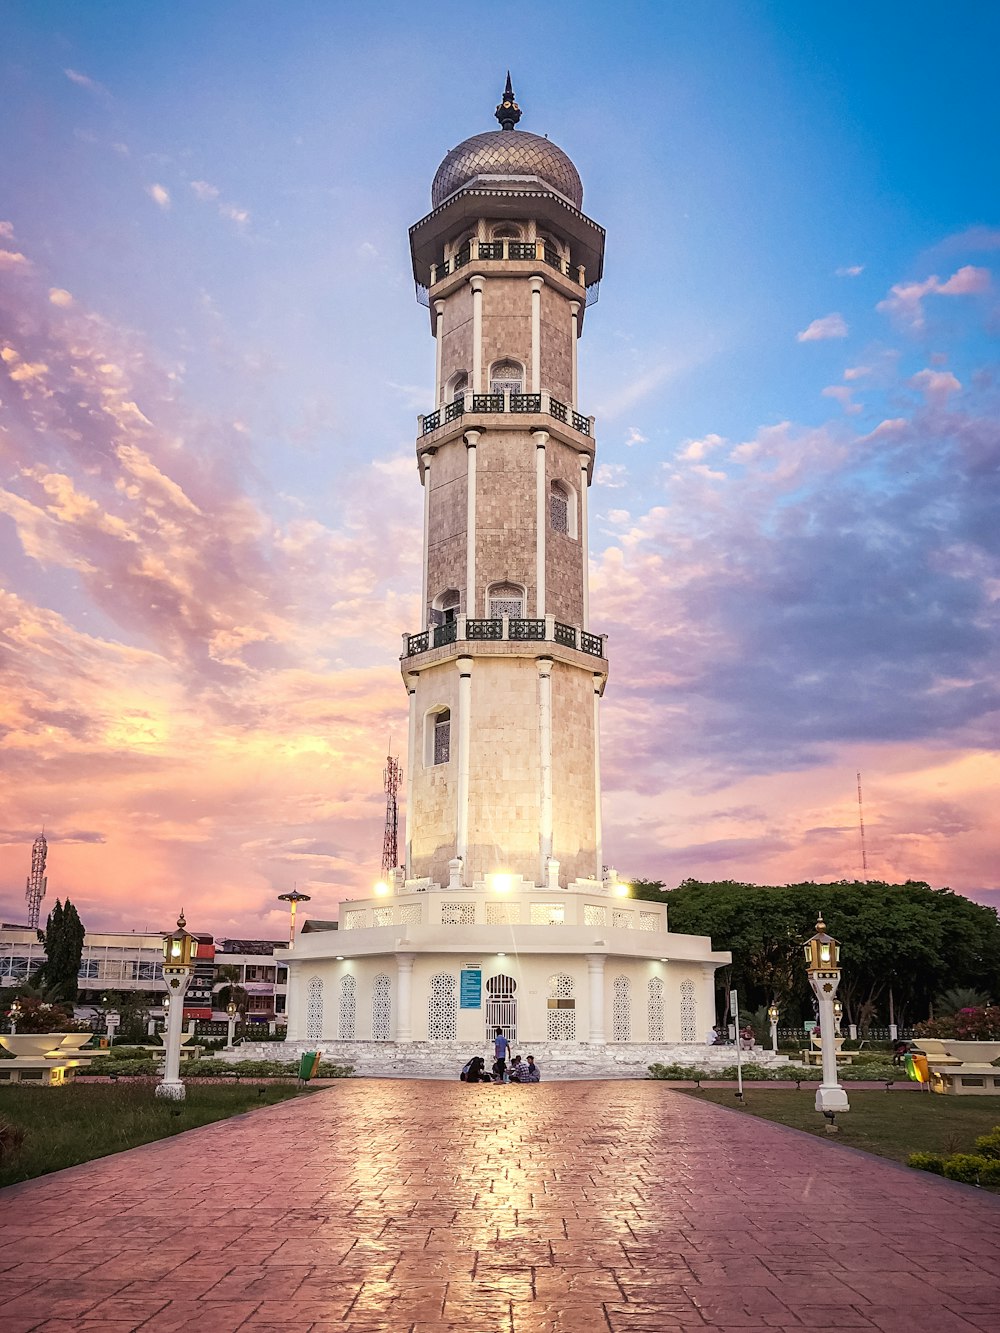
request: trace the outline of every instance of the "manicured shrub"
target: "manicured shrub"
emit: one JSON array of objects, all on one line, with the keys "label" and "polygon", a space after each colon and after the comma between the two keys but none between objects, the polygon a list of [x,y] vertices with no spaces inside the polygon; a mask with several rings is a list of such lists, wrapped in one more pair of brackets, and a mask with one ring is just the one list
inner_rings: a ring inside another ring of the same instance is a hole
[{"label": "manicured shrub", "polygon": [[917,1152],[910,1155],[908,1159],[908,1165],[913,1168],[927,1171],[941,1176],[944,1172],[945,1158],[941,1155],[929,1152]]},{"label": "manicured shrub", "polygon": [[676,1081],[695,1081],[708,1080],[712,1075],[700,1068],[674,1063],[670,1064],[654,1063],[649,1066],[650,1077],[654,1079]]},{"label": "manicured shrub", "polygon": [[978,1137],[975,1141],[976,1152],[984,1157],[993,1160],[1000,1160],[1000,1126],[996,1126],[989,1134]]},{"label": "manicured shrub", "polygon": [[943,1164],[942,1174],[947,1178],[964,1183],[973,1184],[982,1184],[982,1176],[990,1164],[988,1159],[982,1156],[974,1154],[960,1153],[948,1157]]}]

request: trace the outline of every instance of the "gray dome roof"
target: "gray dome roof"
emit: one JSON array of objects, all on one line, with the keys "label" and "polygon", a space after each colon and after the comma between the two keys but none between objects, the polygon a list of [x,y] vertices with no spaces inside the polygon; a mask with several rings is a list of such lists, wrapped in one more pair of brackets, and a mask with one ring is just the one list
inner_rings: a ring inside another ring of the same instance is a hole
[{"label": "gray dome roof", "polygon": [[449,152],[436,172],[432,185],[432,206],[436,207],[470,180],[479,175],[510,176],[537,176],[571,201],[578,209],[582,208],[583,190],[580,177],[572,161],[561,149],[544,137],[520,130],[501,130],[478,134],[467,139]]}]

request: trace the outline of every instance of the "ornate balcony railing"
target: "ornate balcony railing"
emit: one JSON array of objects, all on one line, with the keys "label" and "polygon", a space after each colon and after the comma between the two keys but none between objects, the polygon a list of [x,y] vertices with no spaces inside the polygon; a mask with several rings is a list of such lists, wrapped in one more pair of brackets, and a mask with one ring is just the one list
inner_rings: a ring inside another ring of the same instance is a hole
[{"label": "ornate balcony railing", "polygon": [[469,264],[474,257],[479,260],[492,261],[508,259],[514,261],[541,262],[559,272],[581,287],[585,287],[585,272],[582,266],[573,263],[571,258],[562,256],[554,246],[544,241],[495,240],[487,242],[466,241],[450,259],[444,259],[432,267],[431,278],[432,285]]},{"label": "ornate balcony railing", "polygon": [[528,618],[520,617],[474,618],[458,615],[455,620],[429,627],[417,634],[403,634],[403,658],[414,657],[435,648],[457,643],[483,641],[552,642],[598,658],[604,658],[606,637],[556,620],[553,616]]},{"label": "ornate balcony railing", "polygon": [[425,435],[459,419],[466,413],[497,414],[508,412],[516,414],[549,416],[588,437],[593,437],[594,419],[576,411],[547,392],[535,393],[506,392],[481,394],[465,391],[457,396],[453,401],[430,413],[418,417],[420,435]]}]

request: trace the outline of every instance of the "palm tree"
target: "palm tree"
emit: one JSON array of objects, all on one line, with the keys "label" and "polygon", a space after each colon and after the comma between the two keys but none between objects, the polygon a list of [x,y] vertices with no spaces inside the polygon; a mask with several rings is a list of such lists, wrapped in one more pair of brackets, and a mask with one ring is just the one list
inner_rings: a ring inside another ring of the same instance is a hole
[{"label": "palm tree", "polygon": [[240,982],[240,968],[234,965],[221,965],[216,969],[215,985],[220,987],[215,994],[215,1001],[218,1008],[224,1009],[233,1002],[241,1013],[245,1013],[249,1003],[249,994]]},{"label": "palm tree", "polygon": [[975,1008],[985,1008],[989,1003],[989,997],[984,993],[971,988],[950,988],[937,998],[934,1005],[935,1013],[940,1017],[954,1015],[964,1009]]}]

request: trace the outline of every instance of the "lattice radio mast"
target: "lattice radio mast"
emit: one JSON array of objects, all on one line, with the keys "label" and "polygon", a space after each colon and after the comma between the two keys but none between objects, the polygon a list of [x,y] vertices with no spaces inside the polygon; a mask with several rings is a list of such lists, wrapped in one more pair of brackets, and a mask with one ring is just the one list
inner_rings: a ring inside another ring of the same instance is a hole
[{"label": "lattice radio mast", "polygon": [[41,903],[46,893],[47,883],[45,872],[47,853],[47,842],[43,832],[33,842],[31,862],[31,873],[26,882],[26,900],[28,904],[29,927],[37,930],[39,920]]},{"label": "lattice radio mast", "polygon": [[859,816],[860,840],[864,881],[868,880],[868,867],[863,809],[861,775],[860,770],[857,774],[857,793]]},{"label": "lattice radio mast", "polygon": [[391,741],[384,772],[384,788],[386,795],[386,811],[385,828],[382,857],[382,875],[385,880],[394,871],[398,864],[398,792],[402,775],[402,771],[398,761],[391,756]]}]

